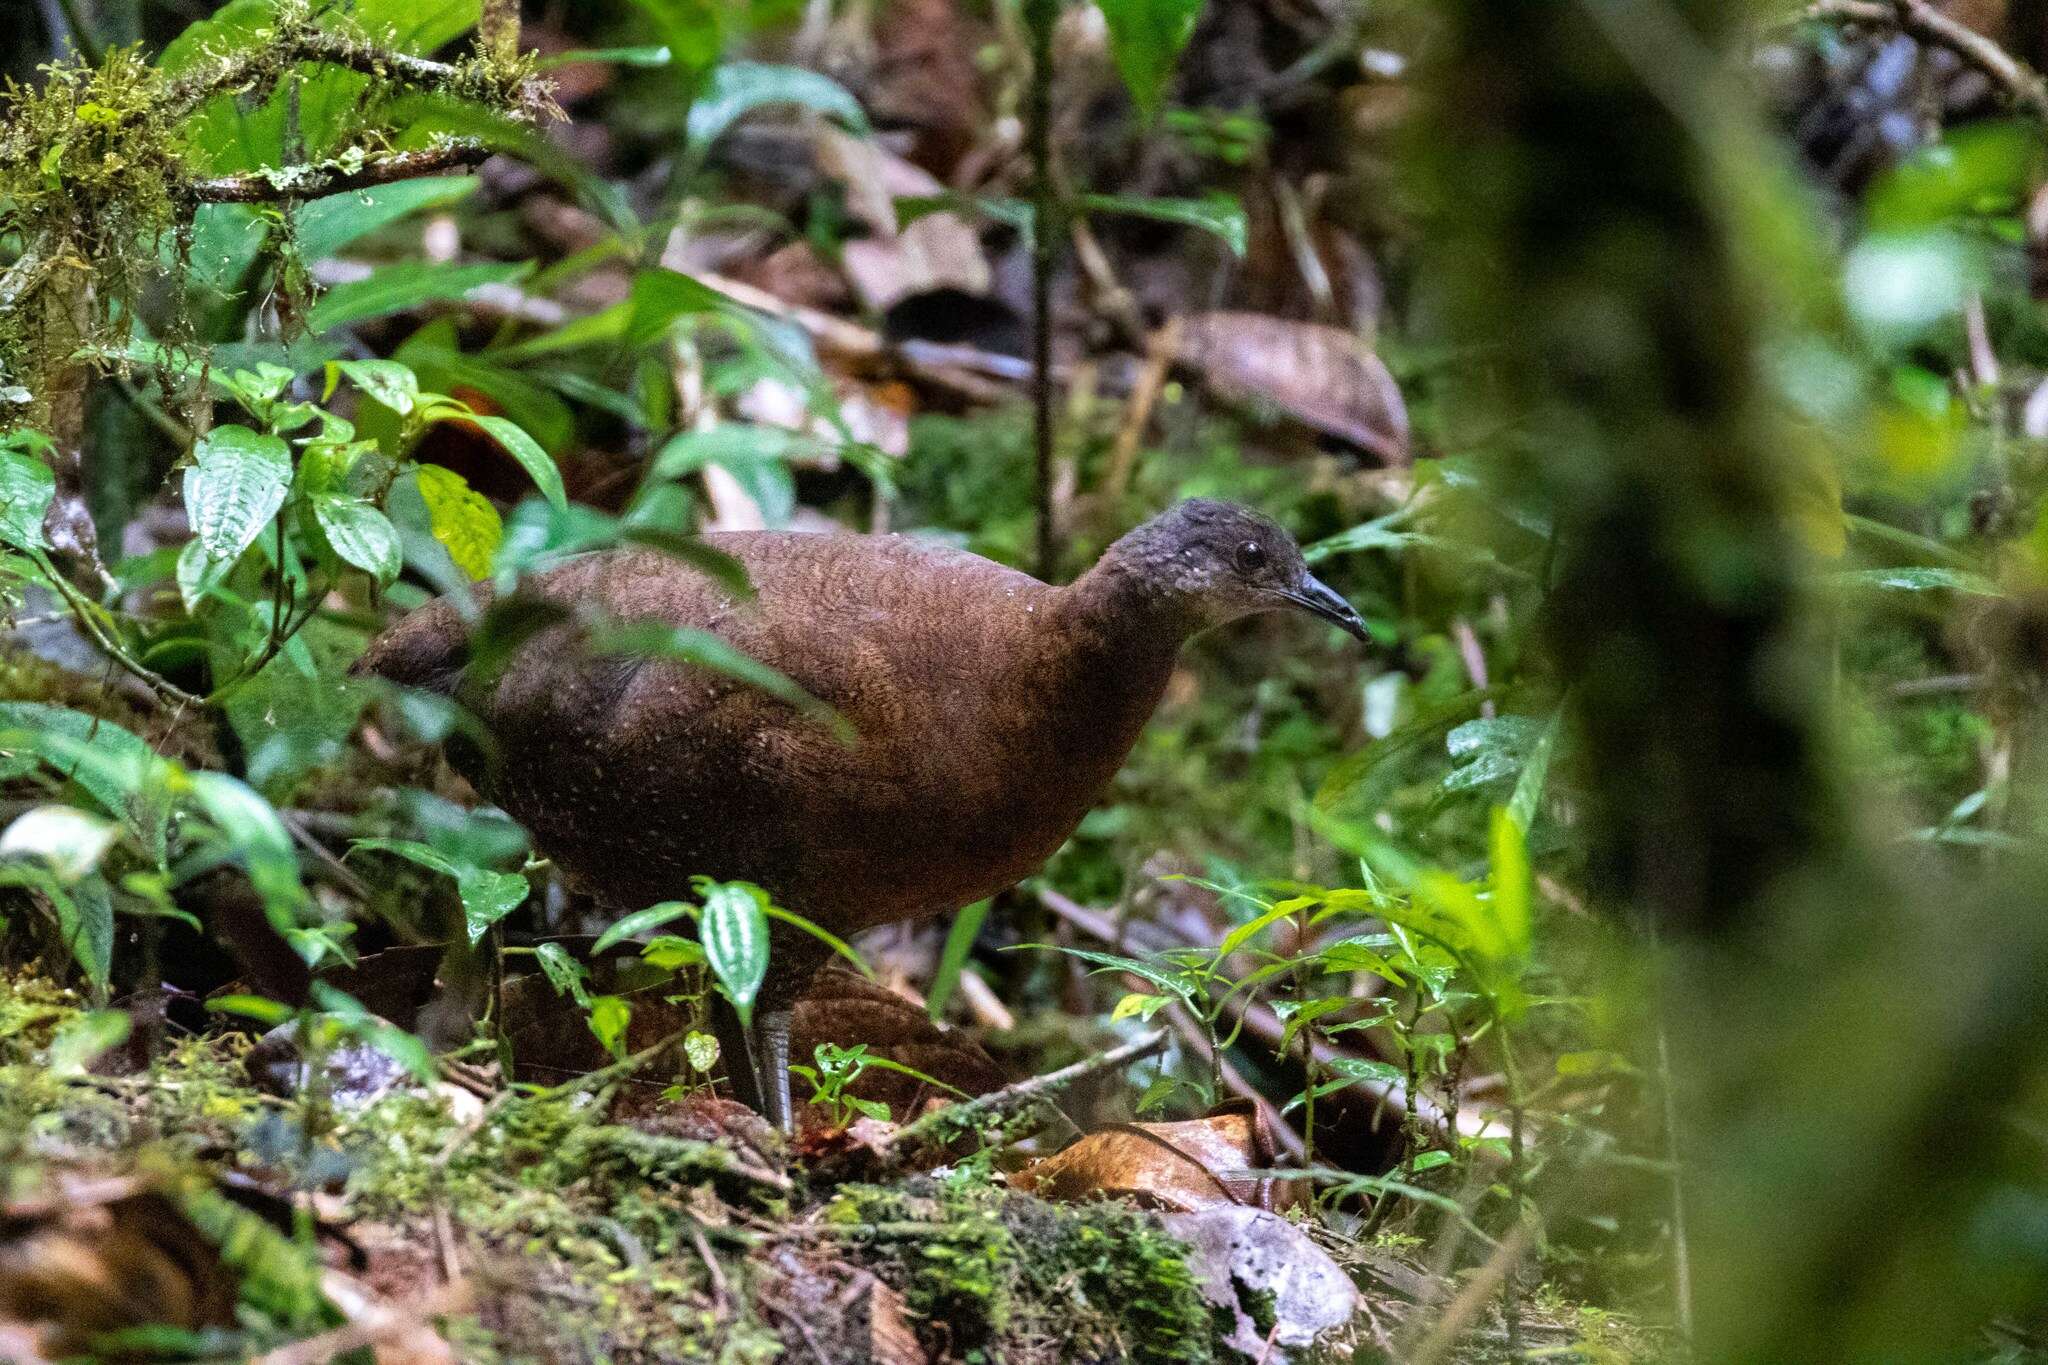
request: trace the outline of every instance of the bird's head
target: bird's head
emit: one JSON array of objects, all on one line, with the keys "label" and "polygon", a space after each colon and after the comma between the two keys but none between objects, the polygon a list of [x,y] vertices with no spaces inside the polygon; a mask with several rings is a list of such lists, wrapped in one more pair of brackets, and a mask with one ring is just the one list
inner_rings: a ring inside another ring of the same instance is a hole
[{"label": "bird's head", "polygon": [[1311,574],[1293,537],[1273,520],[1236,504],[1195,498],[1179,504],[1128,533],[1105,554],[1102,569],[1119,577],[1128,589],[1171,606],[1197,630],[1222,624],[1256,612],[1289,608],[1318,616],[1363,641],[1369,639],[1363,619],[1343,597]]}]

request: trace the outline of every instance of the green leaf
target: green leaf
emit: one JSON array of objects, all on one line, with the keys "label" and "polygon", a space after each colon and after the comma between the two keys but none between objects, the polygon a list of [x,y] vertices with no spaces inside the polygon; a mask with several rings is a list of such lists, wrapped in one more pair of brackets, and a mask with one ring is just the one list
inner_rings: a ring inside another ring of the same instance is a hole
[{"label": "green leaf", "polygon": [[212,560],[235,561],[284,504],[292,473],[289,448],[282,438],[257,432],[245,426],[230,424],[213,428],[195,447],[196,464],[184,477],[184,502],[195,533]]},{"label": "green leaf", "polygon": [[460,474],[438,465],[427,464],[418,466],[415,476],[420,497],[428,510],[432,535],[443,545],[458,568],[472,579],[486,578],[503,535],[503,521],[489,500],[472,490]]},{"label": "green leaf", "polygon": [[97,1010],[73,1016],[61,1026],[53,1038],[45,1057],[45,1065],[52,1076],[61,1078],[82,1073],[91,1062],[106,1052],[126,1041],[132,1029],[132,1017],[124,1010]]},{"label": "green leaf", "polygon": [[290,1020],[295,1012],[292,1007],[282,1002],[258,995],[237,993],[210,998],[206,1003],[208,1010],[238,1015],[272,1027],[280,1025]]},{"label": "green leaf", "polygon": [[801,107],[836,119],[856,132],[866,133],[869,125],[862,107],[844,87],[827,76],[799,67],[731,60],[716,67],[687,117],[687,137],[701,152],[715,142],[734,122],[755,109],[773,105]]},{"label": "green leaf", "polygon": [[169,787],[173,769],[144,740],[114,722],[51,704],[0,702],[0,761],[12,753],[27,753],[76,783],[109,813],[127,821],[147,853],[160,864],[164,861],[170,809]]},{"label": "green leaf", "polygon": [[468,175],[416,179],[326,197],[308,202],[298,209],[295,231],[296,247],[309,261],[331,256],[359,238],[419,210],[451,204],[473,192],[478,182]]},{"label": "green leaf", "polygon": [[417,377],[410,368],[398,362],[386,360],[332,361],[329,366],[328,393],[332,392],[335,373],[344,374],[367,395],[402,416],[410,414],[418,403],[420,391]]},{"label": "green leaf", "polygon": [[1489,844],[1492,873],[1491,909],[1509,957],[1518,959],[1527,955],[1532,939],[1531,891],[1532,875],[1523,829],[1505,806],[1492,807],[1489,826]]},{"label": "green leaf", "polygon": [[624,340],[628,346],[635,347],[655,341],[680,317],[723,311],[739,307],[731,299],[691,277],[673,270],[659,268],[642,271],[635,275],[628,298]]},{"label": "green leaf", "polygon": [[267,918],[282,932],[297,928],[297,914],[306,899],[289,833],[274,808],[250,786],[224,773],[208,771],[191,775],[191,789],[202,810],[238,856],[265,905]]},{"label": "green leaf", "polygon": [[43,521],[54,498],[55,478],[53,471],[41,460],[10,444],[0,446],[0,542],[21,549],[36,549],[44,546]]},{"label": "green leaf", "polygon": [[1912,593],[1936,591],[1950,591],[1979,596],[2003,596],[2003,590],[1994,582],[1983,575],[1959,569],[1927,566],[1901,566],[1901,567],[1843,571],[1825,575],[1821,580],[1824,586],[1840,590],[1861,590]]},{"label": "green leaf", "polygon": [[590,999],[588,1023],[593,1033],[611,1055],[622,1061],[625,1056],[625,1040],[632,1016],[632,1008],[627,1001],[617,995],[601,995]]},{"label": "green leaf", "polygon": [[1149,117],[1157,111],[1174,66],[1194,30],[1202,8],[1202,0],[1096,0],[1108,26],[1112,60],[1136,104]]},{"label": "green leaf", "polygon": [[570,996],[578,1005],[587,1009],[591,1001],[586,986],[589,976],[588,968],[573,956],[560,943],[546,942],[536,946],[535,954],[546,977],[556,992]]},{"label": "green leaf", "polygon": [[69,894],[50,898],[57,915],[60,936],[96,991],[103,995],[110,981],[113,937],[113,911],[109,887],[104,878],[96,874],[85,878],[69,889]]},{"label": "green leaf", "polygon": [[467,264],[406,261],[380,267],[364,279],[335,285],[324,292],[307,314],[306,328],[315,334],[365,320],[412,309],[427,301],[460,298],[482,285],[510,283],[531,272],[529,263],[493,263]]},{"label": "green leaf", "polygon": [[52,804],[35,806],[20,814],[0,833],[0,858],[27,858],[39,860],[48,867],[60,883],[70,885],[91,875],[119,835],[118,824],[71,806]]},{"label": "green leaf", "polygon": [[493,415],[479,415],[473,419],[525,468],[550,504],[558,510],[566,510],[567,502],[561,475],[552,458],[525,430],[507,418]]},{"label": "green leaf", "polygon": [[935,1021],[943,1017],[944,1008],[958,984],[958,980],[989,911],[991,902],[984,898],[965,907],[955,914],[927,995],[928,1016]]},{"label": "green leaf", "polygon": [[1226,958],[1253,937],[1274,923],[1297,913],[1305,908],[1304,902],[1297,898],[1282,902],[1268,909],[1250,921],[1233,929],[1219,945],[1216,954],[1218,959]]},{"label": "green leaf", "polygon": [[396,579],[402,567],[402,555],[396,530],[384,514],[364,500],[320,494],[311,500],[314,517],[329,545],[342,560],[372,575],[381,586],[387,586]]},{"label": "green leaf", "polygon": [[1088,211],[1142,217],[1191,227],[1208,232],[1224,241],[1236,256],[1243,258],[1248,250],[1248,219],[1242,204],[1232,196],[1218,193],[1199,199],[1090,194],[1081,195],[1081,205]]},{"label": "green leaf", "polygon": [[387,852],[454,879],[463,908],[469,941],[474,946],[490,927],[525,901],[531,887],[520,874],[495,871],[449,857],[431,846],[417,841],[372,837],[354,840],[350,850],[365,849]]},{"label": "green leaf", "polygon": [[523,903],[532,890],[523,875],[470,867],[462,869],[457,878],[457,889],[464,908],[466,929],[472,945],[478,943],[489,928]]},{"label": "green leaf", "polygon": [[633,4],[650,19],[655,35],[668,50],[668,66],[678,74],[686,96],[695,96],[702,75],[711,70],[723,51],[726,0],[633,0]]},{"label": "green leaf", "polygon": [[750,1024],[753,1004],[766,977],[769,952],[768,920],[763,908],[767,898],[759,888],[744,882],[721,883],[700,882],[698,889],[704,903],[699,918],[699,933],[709,963],[744,1025]]},{"label": "green leaf", "polygon": [[795,509],[795,484],[788,461],[794,456],[814,448],[816,442],[783,428],[728,422],[712,428],[682,432],[662,446],[643,481],[647,487],[694,472],[714,463],[733,475],[771,528],[785,525]]},{"label": "green leaf", "polygon": [[780,672],[749,657],[728,642],[710,632],[694,628],[670,626],[653,621],[608,624],[591,632],[590,647],[596,653],[631,655],[685,663],[727,675],[813,714],[825,711],[823,704]]},{"label": "green leaf", "polygon": [[1183,976],[1168,972],[1148,962],[1122,955],[1050,944],[1036,943],[1017,945],[1021,948],[1039,948],[1059,951],[1096,965],[1097,972],[1122,971],[1138,976],[1185,1003],[1193,1005],[1195,985]]},{"label": "green leaf", "polygon": [[1508,805],[1509,813],[1525,836],[1531,828],[1540,804],[1557,738],[1562,725],[1563,713],[1561,707],[1545,726],[1528,753]]},{"label": "green leaf", "polygon": [[601,934],[591,950],[592,957],[598,955],[614,945],[627,940],[638,938],[679,919],[694,916],[695,907],[679,900],[659,903],[630,914],[612,924]]},{"label": "green leaf", "polygon": [[683,1045],[684,1054],[692,1069],[700,1073],[709,1073],[716,1065],[720,1056],[720,1049],[717,1039],[711,1035],[693,1030],[686,1035]]},{"label": "green leaf", "polygon": [[650,939],[641,950],[641,961],[661,971],[674,972],[684,968],[704,965],[707,959],[701,944],[693,940],[674,935],[662,934]]}]

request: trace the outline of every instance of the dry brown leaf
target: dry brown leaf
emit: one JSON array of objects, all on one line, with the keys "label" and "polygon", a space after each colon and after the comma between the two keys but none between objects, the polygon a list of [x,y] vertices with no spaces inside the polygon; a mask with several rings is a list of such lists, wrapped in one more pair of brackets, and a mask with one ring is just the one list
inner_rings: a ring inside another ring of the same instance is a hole
[{"label": "dry brown leaf", "polygon": [[1178,1122],[1116,1125],[1096,1132],[1011,1177],[1012,1186],[1054,1201],[1070,1201],[1103,1196],[1127,1196],[1151,1206],[1184,1211],[1240,1204],[1269,1209],[1296,1201],[1293,1184],[1243,1173],[1273,1166],[1273,1144],[1260,1115],[1247,1106],[1235,1106],[1202,1119]]},{"label": "dry brown leaf", "polygon": [[1389,464],[1408,464],[1410,457],[1408,419],[1404,402],[1390,371],[1365,342],[1341,328],[1243,312],[1209,312],[1182,318],[1171,342],[1176,362],[1197,372],[1206,386],[1228,402],[1270,405],[1314,430],[1349,441]]},{"label": "dry brown leaf", "polygon": [[169,1196],[139,1178],[88,1179],[66,1177],[34,1195],[0,1204],[0,1217],[10,1229],[0,1244],[0,1336],[33,1339],[44,1357],[83,1355],[94,1336],[126,1328],[161,1322],[189,1330],[232,1325],[237,1283],[216,1252]]}]

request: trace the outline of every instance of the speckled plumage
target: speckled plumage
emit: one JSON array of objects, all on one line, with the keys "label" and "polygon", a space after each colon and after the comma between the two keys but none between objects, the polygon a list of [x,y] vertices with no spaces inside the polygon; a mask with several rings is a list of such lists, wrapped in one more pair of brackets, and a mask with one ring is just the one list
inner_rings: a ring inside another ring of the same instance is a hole
[{"label": "speckled plumage", "polygon": [[[1124,538],[1078,582],[1060,589],[973,555],[901,537],[742,532],[705,538],[745,566],[756,595],[740,601],[694,568],[651,551],[616,550],[575,558],[526,581],[521,592],[584,614],[705,629],[785,674],[852,724],[850,745],[818,718],[726,676],[680,663],[591,653],[574,623],[552,626],[524,644],[492,683],[468,678],[464,620],[445,599],[416,611],[374,643],[358,670],[453,694],[478,714],[498,743],[497,764],[456,757],[478,787],[531,830],[537,846],[578,882],[621,910],[689,895],[692,875],[756,881],[784,905],[837,934],[948,911],[1014,884],[1058,848],[1116,773],[1162,693],[1179,647],[1191,632],[1250,611],[1293,603],[1361,632],[1354,613],[1308,575],[1289,536],[1265,518],[1222,503],[1184,503]],[[790,1001],[823,955],[814,939],[778,927],[767,1003]]]}]

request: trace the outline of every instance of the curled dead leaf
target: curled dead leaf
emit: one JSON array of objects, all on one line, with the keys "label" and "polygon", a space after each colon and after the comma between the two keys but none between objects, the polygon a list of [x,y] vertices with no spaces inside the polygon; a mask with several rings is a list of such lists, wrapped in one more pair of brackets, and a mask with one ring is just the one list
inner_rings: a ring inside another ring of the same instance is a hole
[{"label": "curled dead leaf", "polygon": [[1261,1115],[1248,1106],[1234,1107],[1202,1119],[1178,1122],[1115,1125],[1085,1136],[1057,1154],[1010,1177],[1012,1186],[1057,1202],[1098,1197],[1129,1197],[1149,1206],[1186,1212],[1236,1204],[1272,1210],[1300,1201],[1295,1183],[1247,1173],[1272,1168],[1274,1147]]},{"label": "curled dead leaf", "polygon": [[1230,403],[1268,404],[1311,429],[1350,442],[1392,466],[1410,462],[1409,424],[1404,400],[1388,368],[1363,340],[1341,328],[1244,312],[1217,311],[1183,317],[1167,343],[1176,363],[1197,373],[1206,387]]}]

